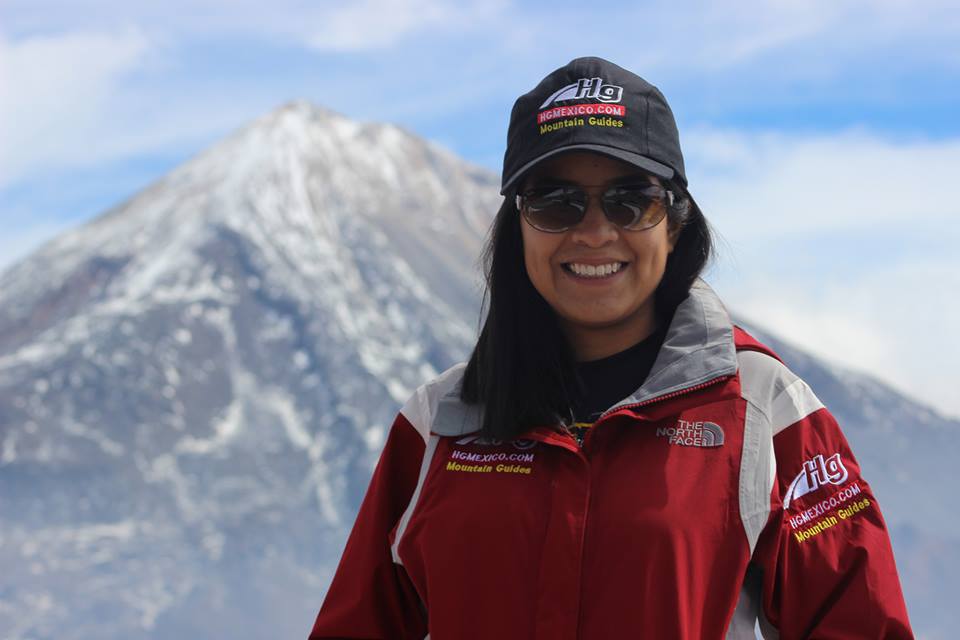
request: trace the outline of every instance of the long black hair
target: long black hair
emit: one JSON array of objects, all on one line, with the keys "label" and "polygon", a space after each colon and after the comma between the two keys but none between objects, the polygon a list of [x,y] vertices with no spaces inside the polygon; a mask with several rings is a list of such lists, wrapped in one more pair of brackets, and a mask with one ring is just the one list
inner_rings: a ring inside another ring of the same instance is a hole
[{"label": "long black hair", "polygon": [[[531,283],[525,267],[519,214],[513,194],[508,193],[495,218],[482,255],[486,284],[485,300],[486,316],[477,342],[465,370],[460,392],[462,402],[482,405],[481,435],[502,440],[514,439],[531,427],[570,422],[570,391],[574,382],[574,356],[568,341],[562,332],[556,314]],[[670,314],[686,297],[711,256],[713,243],[707,220],[680,184],[670,183],[666,186],[676,194],[673,205],[668,208],[667,220],[679,233],[674,249],[668,256],[663,277],[655,293],[655,307],[659,315]]]}]

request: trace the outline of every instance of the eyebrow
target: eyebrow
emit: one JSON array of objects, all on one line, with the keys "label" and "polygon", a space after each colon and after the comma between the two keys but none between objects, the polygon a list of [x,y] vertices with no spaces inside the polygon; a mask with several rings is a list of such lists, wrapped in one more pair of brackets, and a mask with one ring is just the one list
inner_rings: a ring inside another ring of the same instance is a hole
[{"label": "eyebrow", "polygon": [[[615,186],[627,184],[631,184],[644,183],[653,184],[649,174],[638,172],[638,173],[621,176],[608,181],[604,186]],[[541,186],[549,185],[564,186],[583,186],[576,181],[567,179],[554,177],[547,175],[545,176],[531,176],[529,181],[532,185]]]}]

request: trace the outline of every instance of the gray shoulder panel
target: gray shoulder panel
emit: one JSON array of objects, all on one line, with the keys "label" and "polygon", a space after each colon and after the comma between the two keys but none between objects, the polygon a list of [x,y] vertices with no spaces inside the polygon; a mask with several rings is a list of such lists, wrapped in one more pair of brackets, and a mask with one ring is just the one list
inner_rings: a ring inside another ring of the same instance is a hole
[{"label": "gray shoulder panel", "polygon": [[737,354],[742,397],[747,401],[744,425],[744,440],[739,477],[739,500],[742,523],[752,552],[770,513],[770,497],[776,477],[776,462],[772,438],[784,429],[823,407],[808,385],[774,357],[755,351],[742,351]]},{"label": "gray shoulder panel", "polygon": [[748,402],[746,408],[744,427],[744,437],[739,476],[739,503],[741,519],[749,545],[752,554],[758,539],[769,517],[771,508],[771,495],[775,478],[776,465],[773,447],[773,436],[769,422],[756,406]]},{"label": "gray shoulder panel", "polygon": [[[805,383],[774,357],[755,351],[742,351],[737,353],[738,369],[742,397],[746,400],[744,439],[739,478],[739,499],[741,519],[752,555],[758,539],[769,517],[771,508],[771,495],[776,477],[776,462],[772,440],[777,433],[823,406]],[[772,640],[778,638],[778,633],[766,620],[761,607],[761,581],[757,569],[751,565],[747,572],[735,612],[726,636],[729,639],[756,638],[758,627],[764,638]]]},{"label": "gray shoulder panel", "polygon": [[756,351],[743,351],[738,353],[739,369],[742,393],[743,397],[765,414],[775,435],[785,428],[824,407],[806,383],[798,377],[783,364],[774,358]]},{"label": "gray shoulder panel", "polygon": [[445,436],[460,436],[478,431],[482,424],[482,411],[480,405],[466,405],[459,399],[459,388],[455,392],[440,399],[432,428],[433,433]]},{"label": "gray shoulder panel", "polygon": [[753,351],[742,351],[737,353],[741,394],[746,401],[743,442],[739,479],[739,497],[740,515],[751,553],[769,516],[771,495],[776,474],[776,462],[773,447],[774,428],[771,419],[773,400],[798,378],[774,358],[762,353]]},{"label": "gray shoulder panel", "polygon": [[418,388],[400,411],[417,430],[426,443],[431,431],[435,428],[438,417],[450,411],[443,407],[454,401],[459,404],[459,389],[465,364],[459,363],[450,368],[431,381]]}]

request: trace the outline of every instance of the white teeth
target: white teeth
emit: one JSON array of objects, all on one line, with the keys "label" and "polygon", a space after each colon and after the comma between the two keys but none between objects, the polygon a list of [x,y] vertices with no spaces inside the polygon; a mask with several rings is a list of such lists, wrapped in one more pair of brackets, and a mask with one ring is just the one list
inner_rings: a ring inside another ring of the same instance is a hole
[{"label": "white teeth", "polygon": [[576,263],[569,263],[568,266],[571,271],[577,275],[583,277],[592,277],[596,278],[608,276],[619,271],[623,263],[619,262],[602,265],[587,265]]}]

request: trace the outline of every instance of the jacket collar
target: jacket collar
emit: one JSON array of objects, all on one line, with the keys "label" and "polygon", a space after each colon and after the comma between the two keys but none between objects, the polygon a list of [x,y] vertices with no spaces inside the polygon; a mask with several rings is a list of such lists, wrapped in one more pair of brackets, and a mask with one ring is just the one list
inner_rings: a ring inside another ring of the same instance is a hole
[{"label": "jacket collar", "polygon": [[[737,365],[733,327],[728,313],[717,295],[704,281],[698,279],[693,285],[687,298],[678,305],[652,369],[641,387],[607,411],[623,406],[640,403],[679,392],[737,372]],[[480,405],[466,405],[459,400],[460,383],[456,383],[450,391],[440,398],[432,427],[432,433],[445,436],[457,436],[474,432],[480,429],[482,414]]]}]

